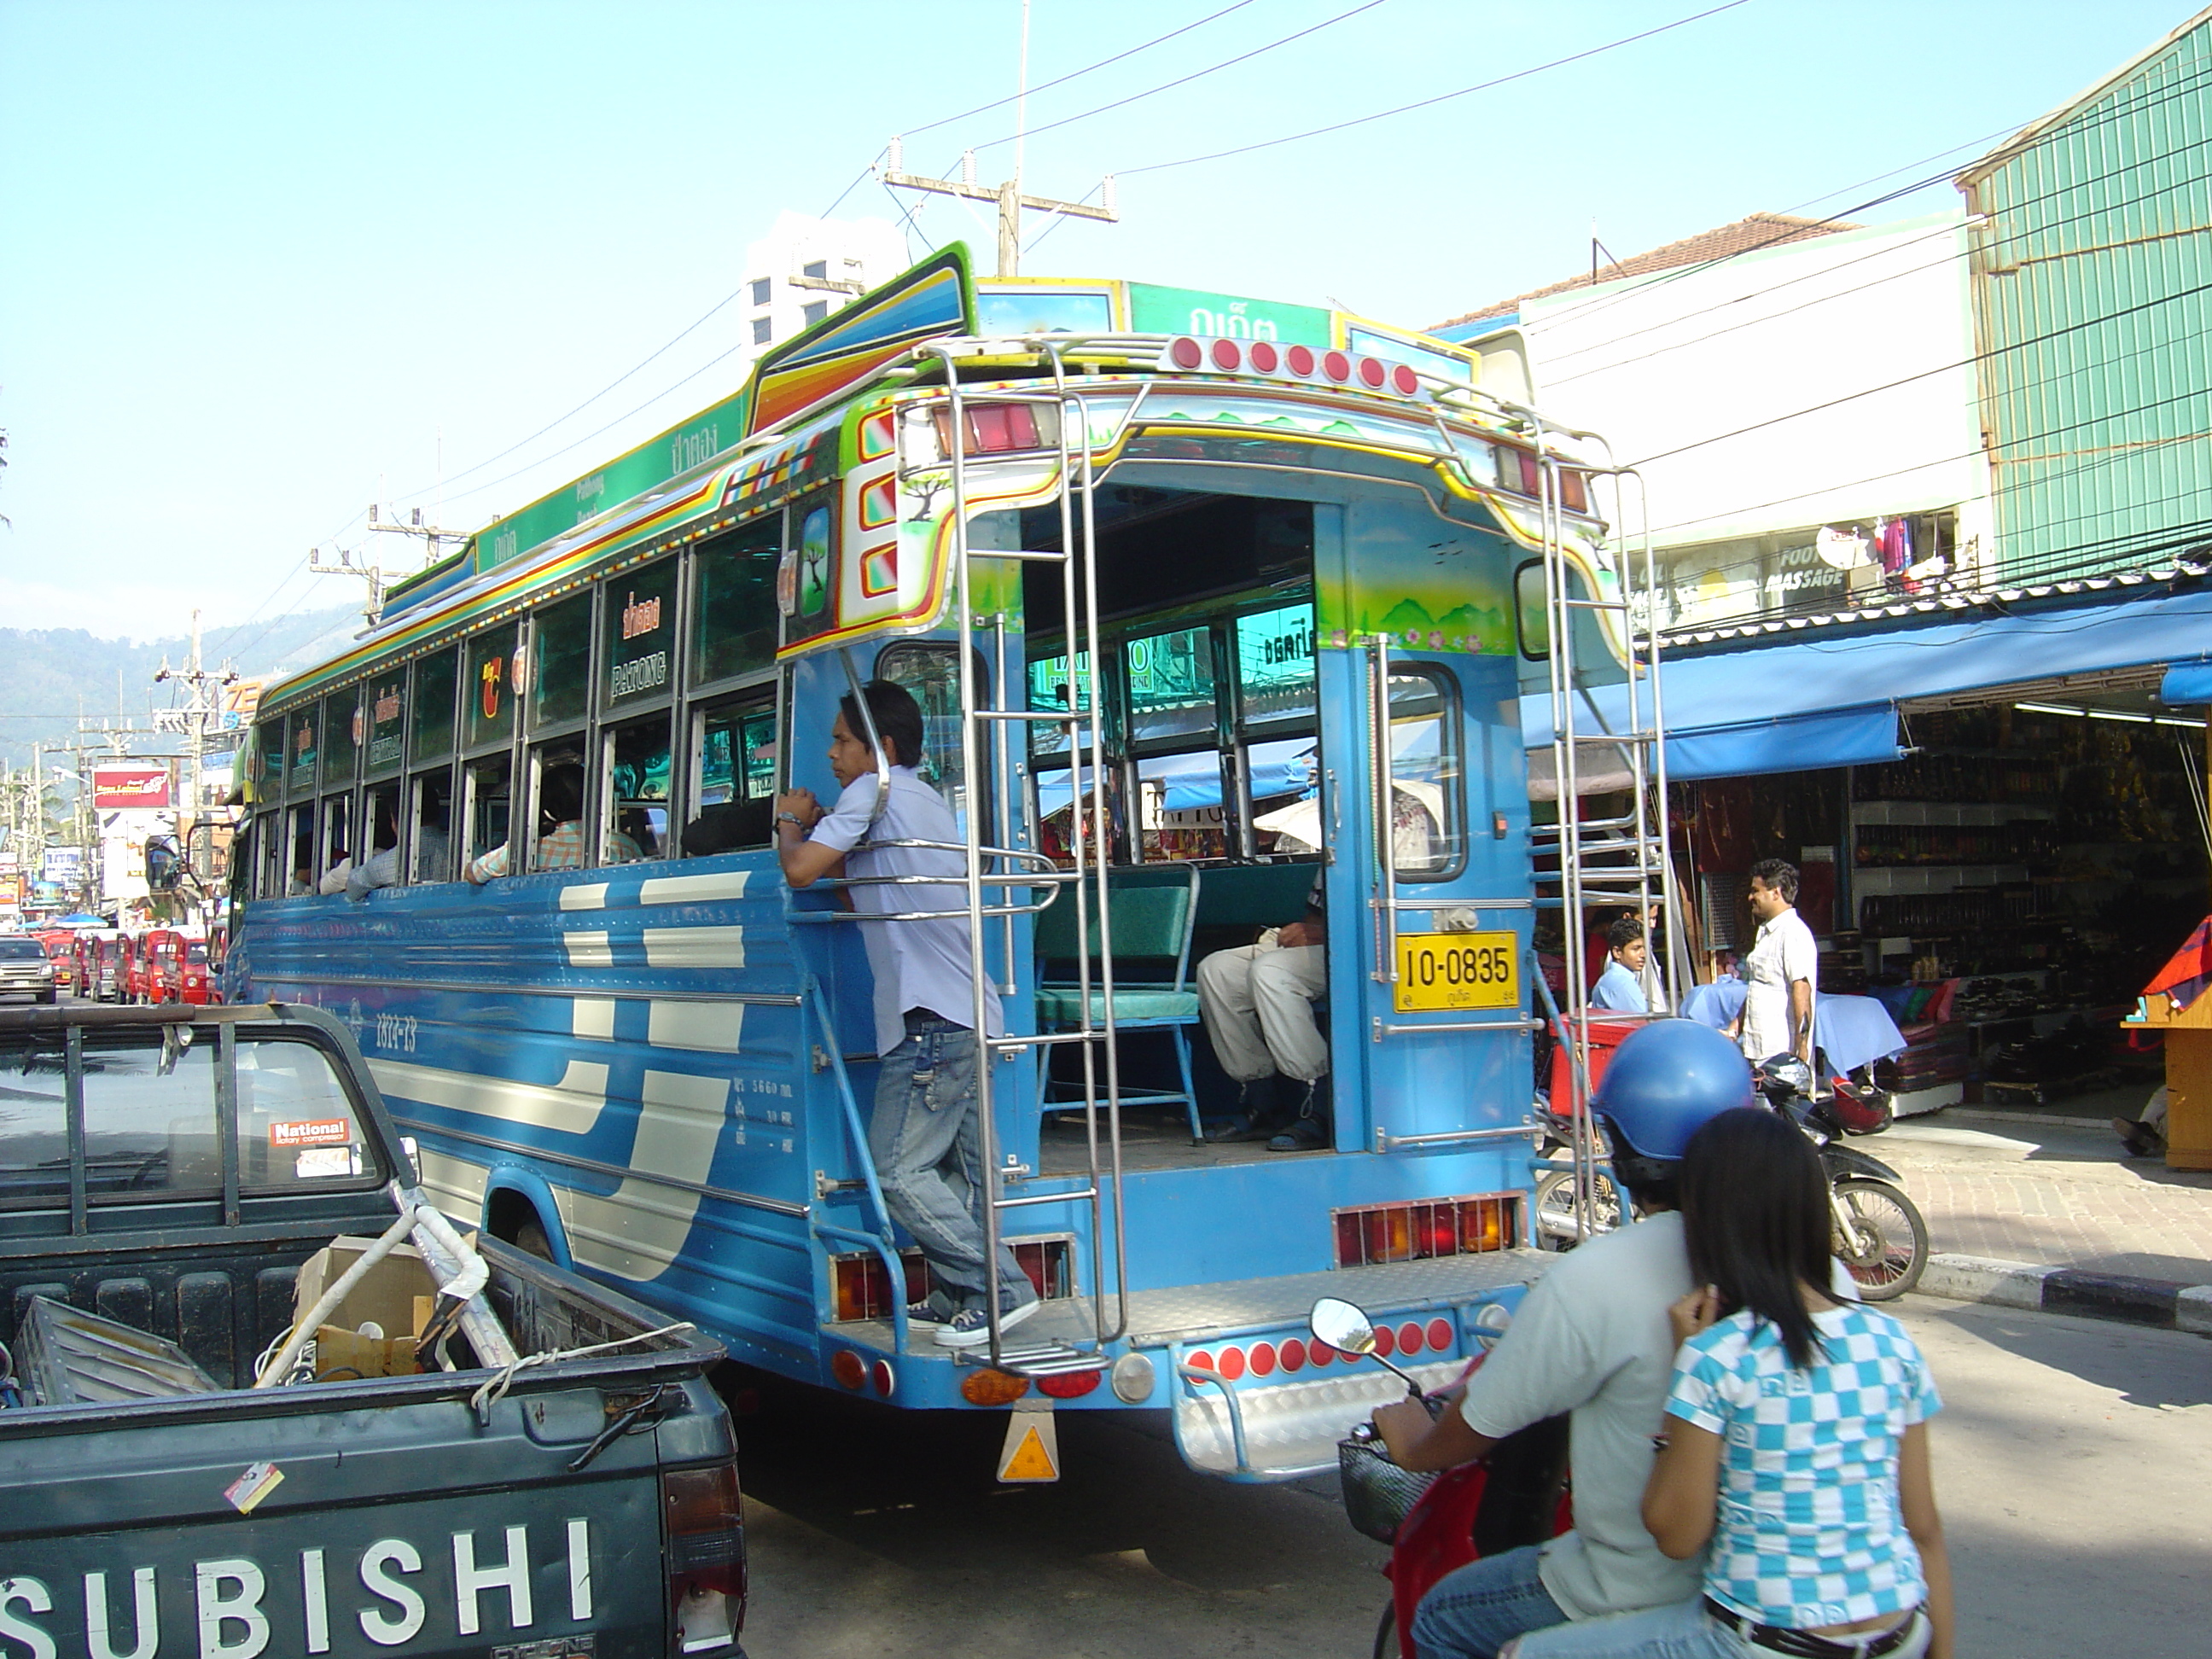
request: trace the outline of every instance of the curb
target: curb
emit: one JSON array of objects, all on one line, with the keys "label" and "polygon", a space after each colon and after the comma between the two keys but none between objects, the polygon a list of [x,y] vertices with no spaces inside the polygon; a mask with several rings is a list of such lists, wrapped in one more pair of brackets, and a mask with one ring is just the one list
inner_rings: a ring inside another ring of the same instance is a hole
[{"label": "curb", "polygon": [[1931,1255],[1917,1289],[1922,1293],[1952,1299],[2112,1321],[2212,1336],[2212,1285],[2194,1285],[2044,1265],[1941,1254]]}]

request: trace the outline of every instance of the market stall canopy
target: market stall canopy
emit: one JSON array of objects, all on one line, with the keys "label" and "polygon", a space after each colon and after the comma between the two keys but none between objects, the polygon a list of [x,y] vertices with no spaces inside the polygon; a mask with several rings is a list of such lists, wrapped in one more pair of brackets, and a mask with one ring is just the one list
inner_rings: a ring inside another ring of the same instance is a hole
[{"label": "market stall canopy", "polygon": [[[1901,755],[1899,706],[2008,686],[2046,687],[2051,682],[2172,664],[2161,696],[2170,704],[2212,702],[2212,591],[2197,590],[2095,605],[2039,609],[1870,634],[1836,634],[1758,648],[1667,659],[1662,672],[1668,773],[1675,781],[1884,763]],[[1521,699],[1532,799],[1554,799],[1550,696],[1540,693]],[[1626,727],[1626,686],[1615,684],[1583,692],[1577,726],[1586,736]],[[1628,771],[1613,750],[1586,750],[1577,770],[1581,794],[1627,787]]]}]

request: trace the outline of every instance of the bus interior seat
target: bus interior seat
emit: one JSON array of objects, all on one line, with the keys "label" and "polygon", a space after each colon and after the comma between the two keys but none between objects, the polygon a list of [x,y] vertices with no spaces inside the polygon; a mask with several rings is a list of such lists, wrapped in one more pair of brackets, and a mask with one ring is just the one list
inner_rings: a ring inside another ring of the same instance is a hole
[{"label": "bus interior seat", "polygon": [[[1115,964],[1115,1019],[1117,1030],[1164,1030],[1172,1043],[1181,1089],[1124,1088],[1123,1104],[1183,1105],[1194,1144],[1203,1138],[1193,1075],[1189,1030],[1200,1021],[1198,995],[1190,981],[1190,952],[1201,884],[1197,867],[1163,866],[1154,870],[1109,872],[1107,916]],[[1081,951],[1076,902],[1063,891],[1038,915],[1033,937],[1040,969],[1036,1011],[1041,1032],[1075,1030],[1082,1022],[1085,995],[1074,975]],[[1089,921],[1089,955],[1093,966],[1091,1016],[1095,1024],[1104,1018],[1104,994],[1097,982],[1099,942],[1096,900],[1086,894],[1083,902]],[[1054,1047],[1039,1048],[1039,1099],[1048,1110],[1052,1103],[1051,1060]]]}]

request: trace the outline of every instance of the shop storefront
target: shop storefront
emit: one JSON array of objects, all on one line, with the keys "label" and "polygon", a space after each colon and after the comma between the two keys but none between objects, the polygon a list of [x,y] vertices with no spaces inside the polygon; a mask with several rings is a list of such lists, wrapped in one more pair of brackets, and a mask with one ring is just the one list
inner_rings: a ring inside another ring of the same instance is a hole
[{"label": "shop storefront", "polygon": [[2212,592],[2117,588],[2114,599],[1852,635],[1813,630],[1790,643],[1669,659],[1664,678],[1675,849],[1686,912],[1678,927],[1701,981],[1749,945],[1753,927],[1742,899],[1752,865],[1780,857],[1801,870],[1800,910],[1821,943],[1821,991],[1879,996],[1911,1042],[1880,1074],[1907,1112],[1970,1099],[2055,1098],[2124,1081],[2132,1060],[2120,1024],[2142,984],[2203,914],[2212,872],[2205,808],[2205,707],[2212,698]]}]

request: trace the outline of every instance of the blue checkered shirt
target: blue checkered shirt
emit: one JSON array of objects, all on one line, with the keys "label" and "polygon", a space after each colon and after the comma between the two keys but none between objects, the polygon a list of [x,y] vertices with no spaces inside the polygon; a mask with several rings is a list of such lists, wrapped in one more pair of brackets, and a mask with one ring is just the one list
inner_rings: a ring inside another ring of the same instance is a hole
[{"label": "blue checkered shirt", "polygon": [[1860,1304],[1815,1315],[1825,1352],[1805,1371],[1792,1369],[1774,1327],[1739,1311],[1681,1345],[1667,1414],[1723,1437],[1724,1445],[1716,1532],[1706,1568],[1705,1591],[1726,1607],[1765,1624],[1802,1629],[1855,1621],[1918,1606],[1926,1595],[1918,1553],[1904,1526],[1898,1487],[1899,1451],[1904,1431],[1942,1407],[1924,1359],[1899,1322]]}]

